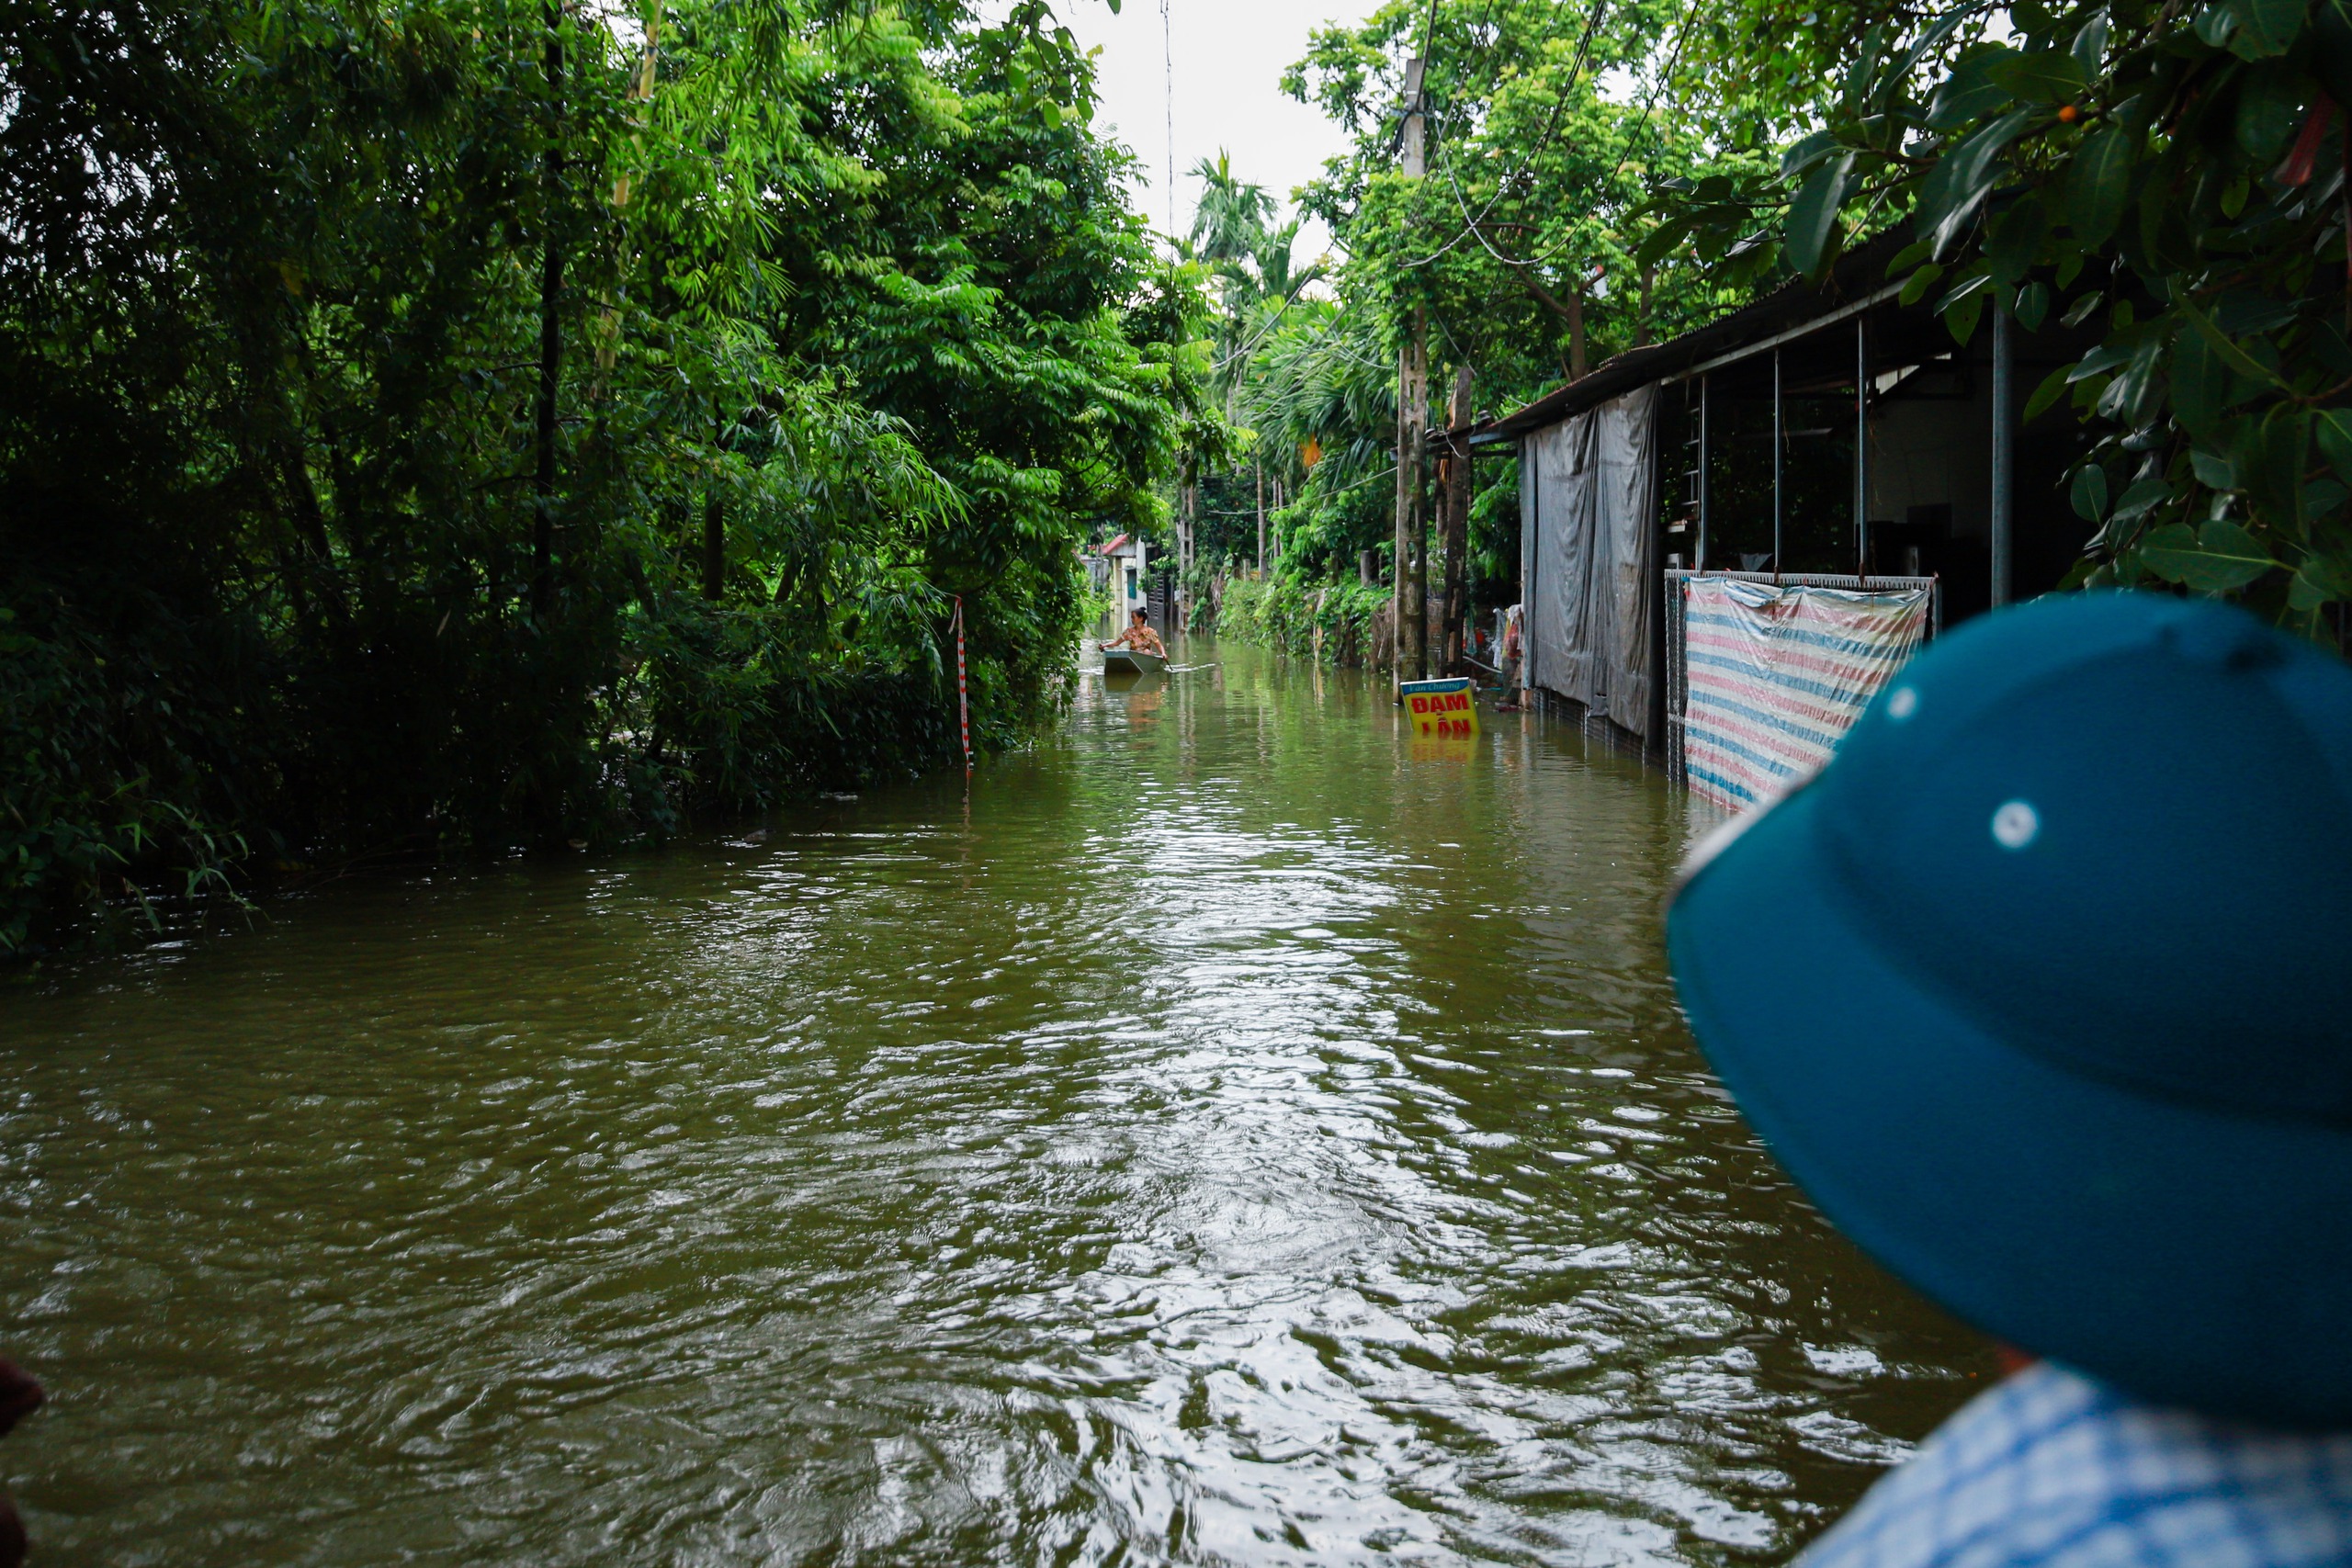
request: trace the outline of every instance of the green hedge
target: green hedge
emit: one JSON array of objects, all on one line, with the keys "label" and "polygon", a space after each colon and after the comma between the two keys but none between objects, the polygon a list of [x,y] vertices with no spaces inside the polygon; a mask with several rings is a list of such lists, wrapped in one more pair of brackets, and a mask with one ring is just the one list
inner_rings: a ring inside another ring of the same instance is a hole
[{"label": "green hedge", "polygon": [[1320,658],[1329,663],[1358,668],[1369,662],[1374,649],[1374,620],[1391,599],[1387,588],[1349,581],[1314,581],[1284,576],[1263,582],[1238,577],[1225,584],[1216,624],[1217,635],[1304,658]]}]

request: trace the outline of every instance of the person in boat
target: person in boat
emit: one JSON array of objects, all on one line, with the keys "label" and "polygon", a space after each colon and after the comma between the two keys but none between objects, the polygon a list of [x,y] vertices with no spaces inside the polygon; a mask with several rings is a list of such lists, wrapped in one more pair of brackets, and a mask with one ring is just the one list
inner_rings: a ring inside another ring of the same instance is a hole
[{"label": "person in boat", "polygon": [[1800,1558],[1796,1568],[2085,1568],[2161,1563],[2273,1568],[2352,1562],[2352,1035],[2344,1005],[2345,954],[2352,950],[2352,669],[2222,604],[2111,592],[2052,597],[1982,617],[1933,644],[1891,680],[1809,781],[1720,829],[1694,850],[1667,915],[1668,957],[1691,1029],[1749,1122],[1826,1215],[1896,1275],[2014,1350],[2009,1376],[1962,1409]]},{"label": "person in boat", "polygon": [[1148,611],[1138,608],[1133,611],[1131,625],[1116,639],[1098,645],[1103,652],[1125,648],[1152,654],[1164,660],[1169,656],[1161,639],[1148,624]]}]

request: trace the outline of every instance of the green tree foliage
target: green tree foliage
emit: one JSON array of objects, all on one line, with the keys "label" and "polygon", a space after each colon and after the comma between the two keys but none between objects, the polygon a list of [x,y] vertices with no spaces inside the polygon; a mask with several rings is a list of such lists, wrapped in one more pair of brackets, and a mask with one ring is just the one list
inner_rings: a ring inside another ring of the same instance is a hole
[{"label": "green tree foliage", "polygon": [[[2228,0],[2187,6],[2125,0],[2066,6],[2029,0],[2001,16],[1975,4],[1927,11],[1859,6],[1792,52],[1837,68],[1775,171],[1676,186],[1662,203],[1670,242],[1740,261],[1757,277],[1782,266],[1818,274],[1855,240],[1900,224],[1915,241],[1890,264],[1908,300],[1929,300],[1963,342],[1996,310],[2032,332],[2051,322],[2088,333],[2093,345],[2031,392],[2026,416],[2064,403],[2083,421],[2086,459],[2070,479],[2074,506],[2098,528],[2075,580],[2235,595],[2277,619],[2321,634],[2352,586],[2352,257],[2345,104],[2352,103],[2352,6],[2340,0]],[[1761,7],[1737,11],[1746,59],[1762,58]]]},{"label": "green tree foliage", "polygon": [[[1656,223],[1644,206],[1654,186],[1724,155],[1682,107],[1692,88],[1683,58],[1699,8],[1650,0],[1564,7],[1517,0],[1442,0],[1433,7],[1395,0],[1358,28],[1322,29],[1284,85],[1354,132],[1354,144],[1304,197],[1307,209],[1329,220],[1348,252],[1342,297],[1381,313],[1394,333],[1407,308],[1423,306],[1432,321],[1432,362],[1474,364],[1497,395],[1531,395],[1626,347],[1697,324],[1732,299],[1696,258],[1646,254],[1643,244]],[[1407,179],[1396,147],[1408,55],[1426,58],[1427,175]]]},{"label": "green tree foliage", "polygon": [[[1473,367],[1479,409],[1509,409],[1624,349],[1695,325],[1745,296],[1690,249],[1651,244],[1663,222],[1646,204],[1657,184],[1718,167],[1767,167],[1700,129],[1688,107],[1702,92],[1689,61],[1713,14],[1659,0],[1563,8],[1511,0],[1394,1],[1359,25],[1323,28],[1284,78],[1285,88],[1350,130],[1352,143],[1301,197],[1303,209],[1328,221],[1342,251],[1336,264],[1293,270],[1294,225],[1275,225],[1275,206],[1221,161],[1196,169],[1204,191],[1194,246],[1250,281],[1221,288],[1216,341],[1234,422],[1251,434],[1250,456],[1290,498],[1279,522],[1284,571],[1302,578],[1354,578],[1359,550],[1391,553],[1398,342],[1416,308],[1430,321],[1433,400],[1447,397],[1455,366]],[[1483,601],[1510,597],[1517,569],[1516,471],[1507,462],[1480,465],[1469,545]],[[1426,59],[1427,175],[1408,180],[1396,144],[1408,57]],[[1317,287],[1277,287],[1303,272]]]},{"label": "green tree foliage", "polygon": [[455,846],[479,851],[662,834],[688,813],[752,808],[797,790],[905,773],[955,756],[953,690],[940,676],[951,598],[970,627],[976,728],[994,746],[1053,710],[1084,592],[1074,546],[1094,525],[1146,525],[1204,389],[1198,276],[1157,261],[1121,198],[1124,155],[1091,133],[1091,66],[1037,0],[989,25],[952,3],[899,12],[796,0],[667,0],[630,13],[530,0],[108,0],[9,9],[0,20],[0,520],[1,950],[28,950],[161,891],[222,884],[242,867]]},{"label": "green tree foliage", "polygon": [[1294,573],[1353,578],[1358,551],[1388,549],[1392,541],[1396,387],[1396,349],[1377,312],[1339,302],[1313,301],[1263,345],[1248,415],[1272,466],[1298,498],[1280,517],[1281,558]]},{"label": "green tree foliage", "polygon": [[1390,600],[1383,588],[1349,581],[1317,582],[1295,573],[1261,582],[1241,578],[1227,583],[1217,626],[1218,635],[1295,656],[1350,666],[1362,666],[1372,655],[1374,623]]},{"label": "green tree foliage", "polygon": [[1204,161],[1192,172],[1204,185],[1186,251],[1208,268],[1217,308],[1212,316],[1213,383],[1224,398],[1230,415],[1241,389],[1248,383],[1259,346],[1283,322],[1308,288],[1323,280],[1328,269],[1319,262],[1300,267],[1295,256],[1300,220],[1276,222],[1280,206],[1263,187],[1237,178],[1227,154]]}]

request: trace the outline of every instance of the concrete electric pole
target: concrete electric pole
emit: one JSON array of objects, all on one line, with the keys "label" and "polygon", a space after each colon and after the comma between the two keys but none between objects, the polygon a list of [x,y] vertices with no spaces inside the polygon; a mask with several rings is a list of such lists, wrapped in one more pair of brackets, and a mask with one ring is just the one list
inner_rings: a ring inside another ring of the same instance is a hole
[{"label": "concrete electric pole", "polygon": [[[1397,681],[1426,679],[1426,570],[1424,481],[1428,392],[1427,324],[1424,308],[1414,306],[1400,346],[1396,438],[1396,494],[1395,513],[1396,667]],[[1416,181],[1425,174],[1424,60],[1414,58],[1407,62],[1401,137],[1402,174]]]}]

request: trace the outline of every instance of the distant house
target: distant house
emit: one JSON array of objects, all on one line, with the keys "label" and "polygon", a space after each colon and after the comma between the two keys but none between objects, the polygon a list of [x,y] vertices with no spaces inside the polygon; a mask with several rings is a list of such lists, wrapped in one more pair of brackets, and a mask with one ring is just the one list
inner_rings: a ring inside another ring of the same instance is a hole
[{"label": "distant house", "polygon": [[2015,411],[2052,367],[2077,358],[2088,344],[2053,326],[2029,336],[1997,316],[1962,348],[1928,305],[1904,306],[1884,274],[1900,235],[1847,256],[1822,286],[1797,284],[1673,341],[1633,349],[1512,413],[1454,434],[1474,451],[1510,451],[1521,462],[1521,587],[1530,648],[1521,676],[1536,705],[1604,726],[1726,804],[1742,805],[1819,757],[1917,638],[1993,605],[2052,589],[2079,555],[2089,528],[2072,513],[2060,481],[2079,449],[2078,430],[2064,404],[2020,429]]},{"label": "distant house", "polygon": [[1110,623],[1114,626],[1125,626],[1136,608],[1148,608],[1148,547],[1142,540],[1124,533],[1097,547],[1089,566],[1100,566],[1093,579],[1098,589],[1108,592],[1111,599]]}]

